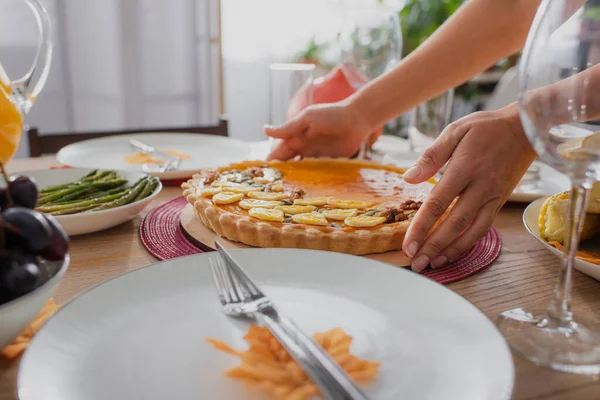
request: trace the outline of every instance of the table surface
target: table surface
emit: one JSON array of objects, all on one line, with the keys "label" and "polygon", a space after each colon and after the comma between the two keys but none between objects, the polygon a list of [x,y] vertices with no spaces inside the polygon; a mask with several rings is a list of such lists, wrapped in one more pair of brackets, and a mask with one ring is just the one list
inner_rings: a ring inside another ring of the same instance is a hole
[{"label": "table surface", "polygon": [[[559,260],[527,233],[522,222],[523,204],[508,204],[500,211],[495,224],[503,238],[503,248],[498,260],[488,268],[473,276],[448,286],[472,303],[493,320],[503,311],[517,307],[534,308],[545,308],[550,298],[556,278]],[[156,261],[144,248],[138,236],[138,229],[142,215],[132,221],[103,232],[74,237],[71,241],[71,264],[55,293],[55,299],[60,304],[64,304],[81,292],[110,278],[150,264]],[[600,399],[600,376],[584,376],[561,373],[539,367],[514,356],[516,378],[513,399]],[[600,304],[600,283],[576,270],[573,279],[573,308],[576,318],[585,318],[592,327],[600,327],[600,314],[594,311],[594,305]],[[8,361],[0,357],[0,400],[15,400],[18,360]],[[15,159],[7,166],[10,172],[44,169],[56,163],[52,156],[32,159]],[[162,192],[145,211],[181,194],[178,187],[165,187]]]}]

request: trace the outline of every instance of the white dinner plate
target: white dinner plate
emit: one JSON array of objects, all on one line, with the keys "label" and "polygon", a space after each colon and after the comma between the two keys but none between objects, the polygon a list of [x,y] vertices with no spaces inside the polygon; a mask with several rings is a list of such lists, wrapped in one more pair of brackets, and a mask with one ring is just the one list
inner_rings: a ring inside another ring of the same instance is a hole
[{"label": "white dinner plate", "polygon": [[[535,201],[528,206],[524,212],[523,219],[524,224],[528,232],[553,253],[562,258],[562,252],[550,245],[544,240],[540,236],[538,223],[538,219],[543,202],[548,198],[546,196]],[[600,280],[600,265],[593,264],[576,258],[575,265],[575,269],[592,277],[595,279]],[[596,240],[587,240],[582,242],[580,248],[583,250],[591,251],[600,255],[600,243]]]},{"label": "white dinner plate", "polygon": [[[143,199],[122,206],[104,210],[67,215],[55,216],[55,218],[69,236],[72,236],[96,232],[111,228],[126,222],[134,218],[159,194],[162,189],[162,184],[160,181],[157,187],[152,194]],[[40,190],[52,186],[64,184],[78,180],[92,171],[92,169],[76,168],[69,168],[65,169],[59,169],[41,170],[24,172],[21,174],[31,177],[35,179]],[[116,171],[122,178],[128,180],[128,184],[132,185],[147,174],[129,171]]]},{"label": "white dinner plate", "polygon": [[[207,259],[216,253],[206,253],[162,262],[126,274],[93,288],[59,310],[34,338],[21,361],[17,386],[20,400],[150,400],[271,399],[224,376],[223,371],[239,363],[234,357],[215,350],[203,339],[209,337],[221,339],[239,349],[247,348],[242,338],[248,327],[246,322],[229,318],[221,314]],[[504,340],[491,321],[469,302],[443,286],[414,273],[360,257],[330,252],[289,249],[232,250],[233,255],[280,308],[308,333],[340,327],[354,338],[352,352],[357,356],[382,362],[377,380],[364,389],[373,399],[468,400],[510,399],[514,374],[511,354]]]},{"label": "white dinner plate", "polygon": [[201,169],[211,167],[217,167],[249,159],[251,152],[249,145],[238,140],[220,136],[200,134],[174,133],[149,133],[145,134],[133,134],[86,140],[66,146],[57,153],[57,159],[60,163],[74,167],[106,169],[116,169],[143,172],[142,165],[131,165],[126,162],[125,157],[138,152],[130,146],[129,139],[135,139],[154,147],[158,150],[174,150],[184,153],[192,158],[188,160],[182,160],[178,170],[151,174],[162,179],[173,179],[186,178]]}]

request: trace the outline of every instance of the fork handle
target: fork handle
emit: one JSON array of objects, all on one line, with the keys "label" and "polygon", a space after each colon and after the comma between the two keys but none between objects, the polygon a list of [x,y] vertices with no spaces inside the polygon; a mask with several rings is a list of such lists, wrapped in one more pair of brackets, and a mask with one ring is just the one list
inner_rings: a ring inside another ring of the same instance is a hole
[{"label": "fork handle", "polygon": [[[350,377],[328,353],[310,337],[303,332],[293,321],[285,317],[281,317],[280,322],[286,331],[294,336],[302,348],[316,360],[321,373],[326,374],[335,386],[337,395],[334,399],[368,400],[368,398],[359,388]],[[343,397],[339,396],[343,393]]]},{"label": "fork handle", "polygon": [[296,361],[300,363],[306,373],[319,387],[322,393],[327,399],[336,400],[369,400],[354,383],[351,379],[328,354],[323,351],[311,338],[306,336],[291,320],[277,315],[271,316],[265,312],[258,312],[255,317],[266,326]]}]

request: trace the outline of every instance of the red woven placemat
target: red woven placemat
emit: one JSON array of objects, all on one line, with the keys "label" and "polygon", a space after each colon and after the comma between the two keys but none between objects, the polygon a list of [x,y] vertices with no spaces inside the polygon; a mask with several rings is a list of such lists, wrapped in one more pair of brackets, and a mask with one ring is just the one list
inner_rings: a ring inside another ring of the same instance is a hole
[{"label": "red woven placemat", "polygon": [[[151,211],[145,216],[140,226],[140,236],[143,244],[149,253],[161,260],[205,252],[196,246],[185,236],[180,224],[180,216],[182,209],[188,204],[184,197],[179,197],[162,204]],[[463,257],[452,264],[437,270],[428,269],[421,274],[444,285],[470,276],[490,265],[499,255],[501,248],[501,238],[496,229],[492,227],[488,234],[483,238],[467,253]]]}]

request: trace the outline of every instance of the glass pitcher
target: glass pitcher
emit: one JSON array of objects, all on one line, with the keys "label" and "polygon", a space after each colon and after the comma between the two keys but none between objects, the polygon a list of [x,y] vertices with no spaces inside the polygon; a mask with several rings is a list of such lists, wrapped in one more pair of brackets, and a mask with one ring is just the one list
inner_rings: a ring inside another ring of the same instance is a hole
[{"label": "glass pitcher", "polygon": [[35,16],[40,35],[36,54],[33,65],[23,77],[15,80],[10,80],[0,62],[0,162],[6,164],[14,155],[20,141],[23,129],[23,118],[30,110],[32,105],[36,100],[46,81],[49,71],[52,53],[51,32],[50,20],[46,10],[39,0],[23,0],[28,4]]}]

